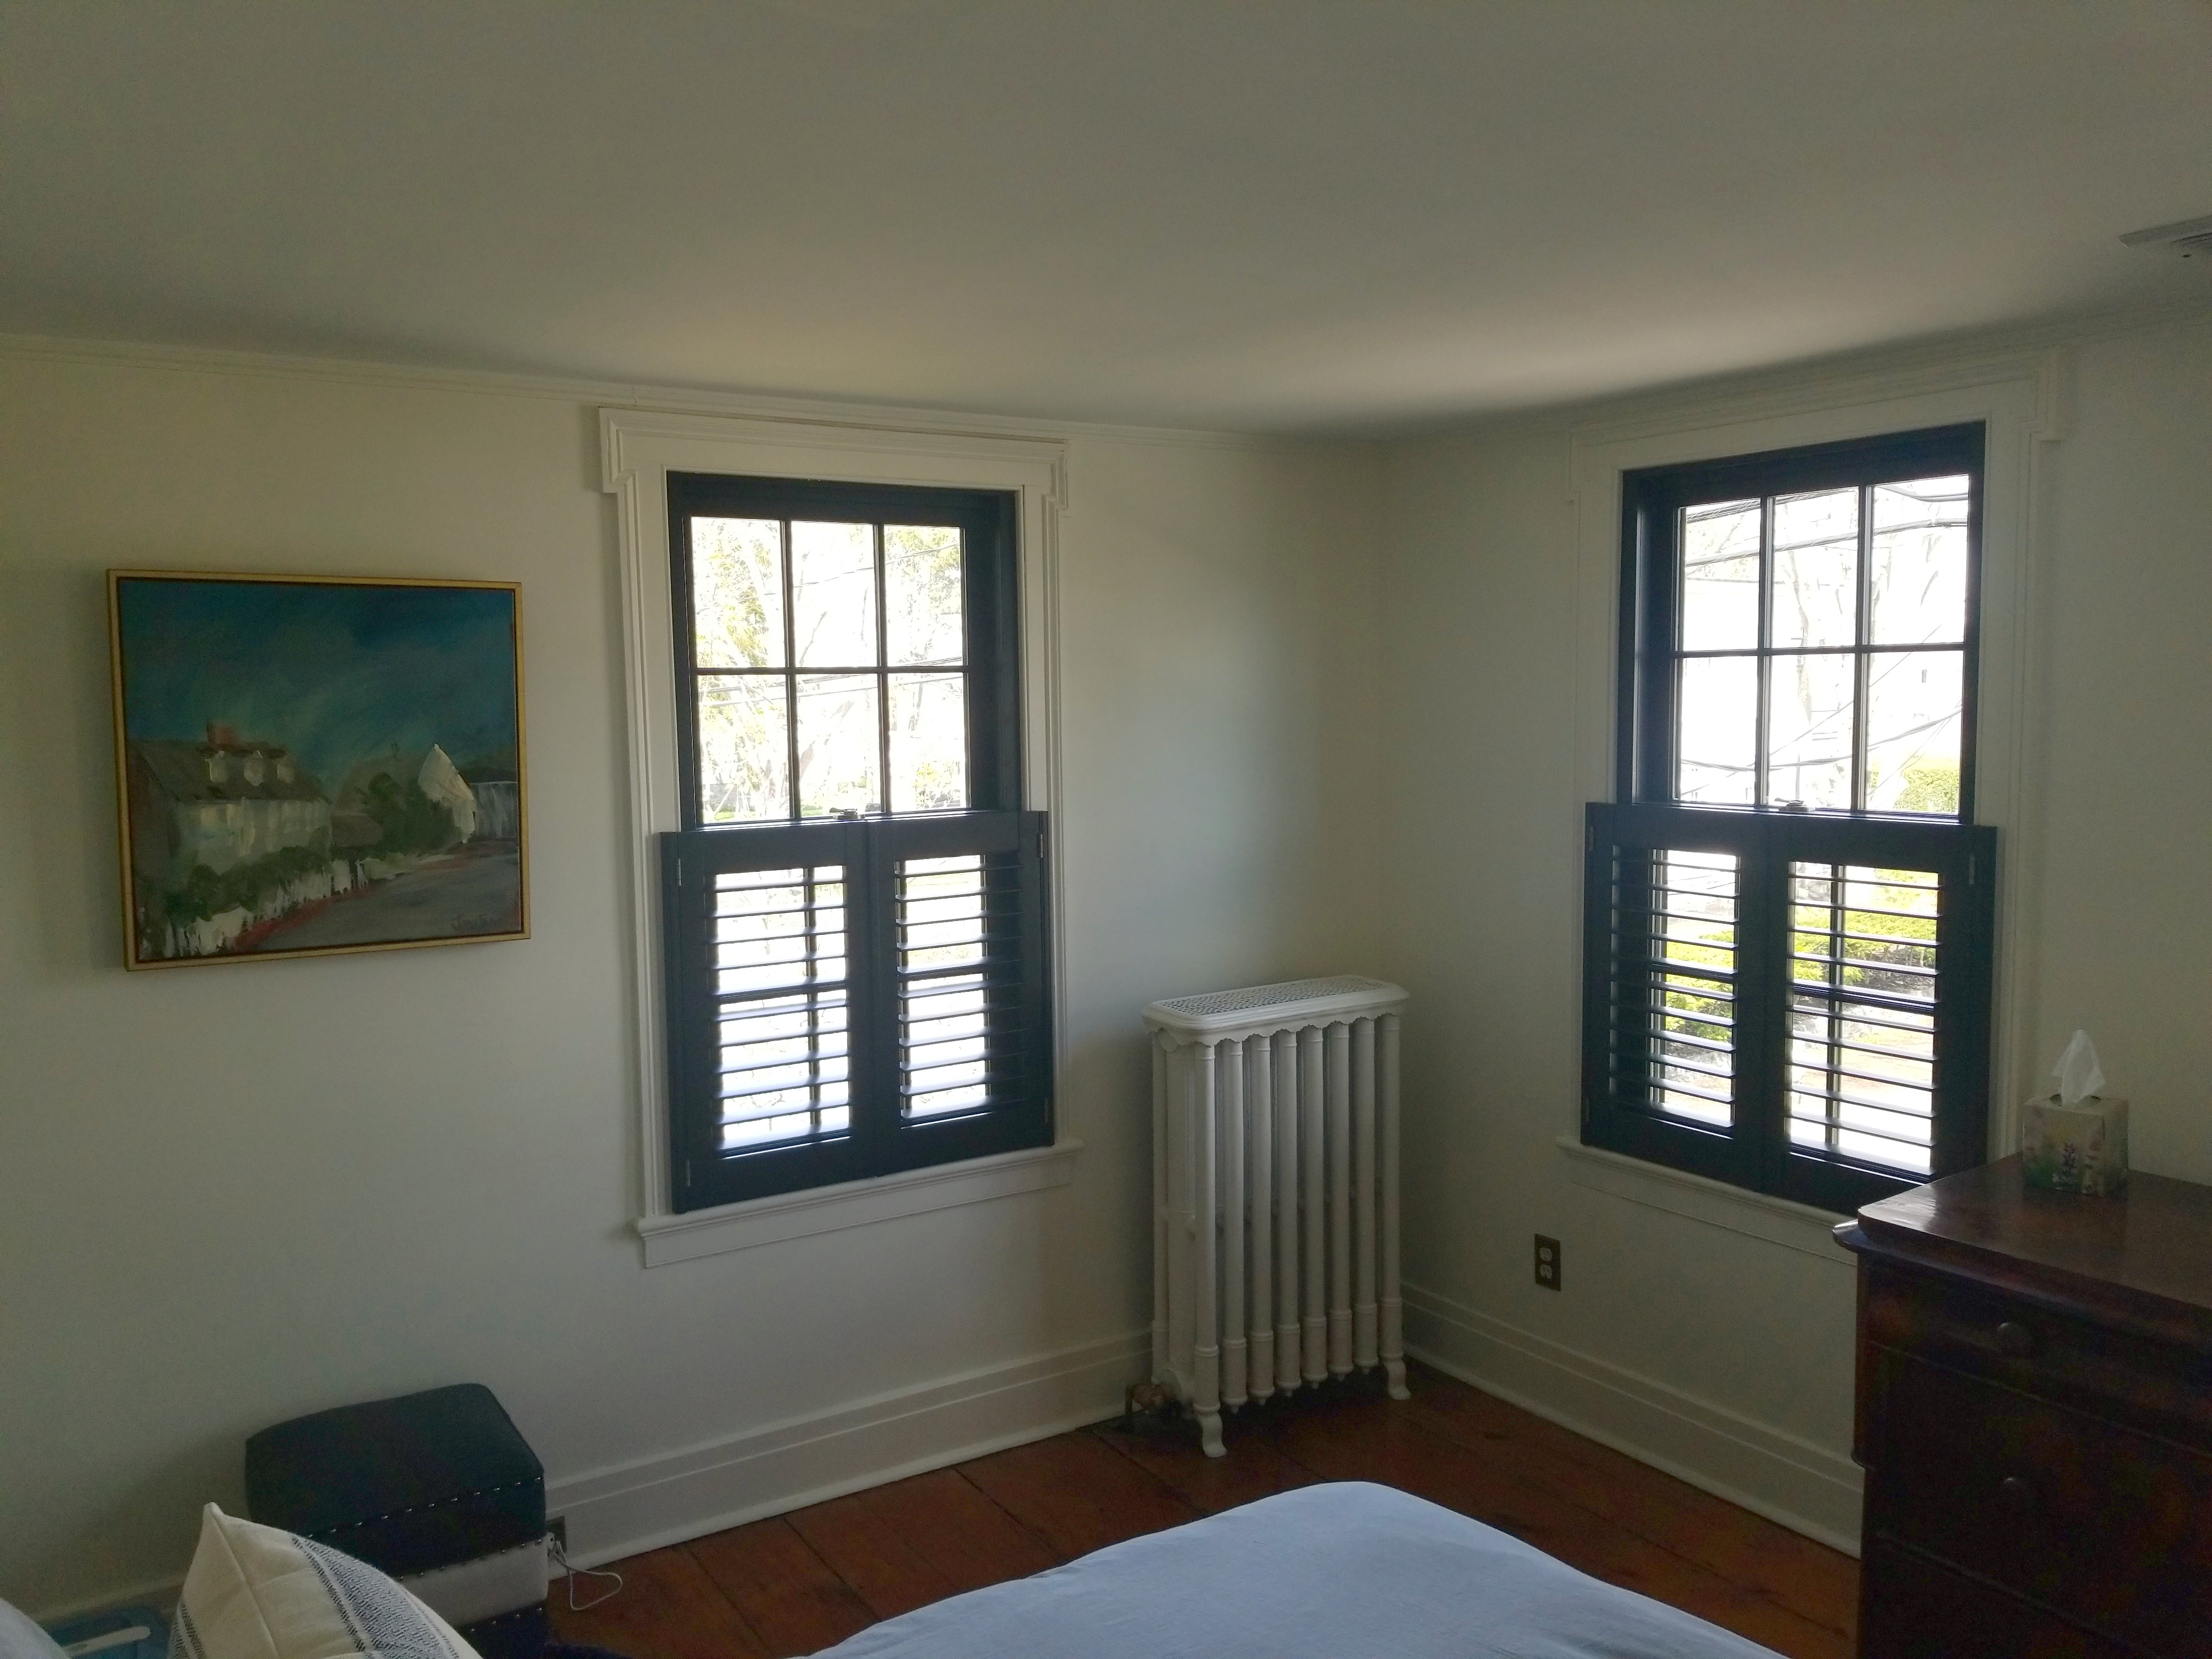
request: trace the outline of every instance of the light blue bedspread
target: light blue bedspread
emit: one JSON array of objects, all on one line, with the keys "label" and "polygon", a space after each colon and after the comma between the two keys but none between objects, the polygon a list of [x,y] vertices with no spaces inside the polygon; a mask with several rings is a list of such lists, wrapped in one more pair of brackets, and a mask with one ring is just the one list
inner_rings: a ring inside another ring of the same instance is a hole
[{"label": "light blue bedspread", "polygon": [[1501,1532],[1396,1490],[1362,1482],[1302,1488],[1158,1534],[1127,1540],[1040,1575],[952,1598],[872,1627],[816,1659],[1775,1659],[1770,1650],[1653,1600],[1594,1579]]}]

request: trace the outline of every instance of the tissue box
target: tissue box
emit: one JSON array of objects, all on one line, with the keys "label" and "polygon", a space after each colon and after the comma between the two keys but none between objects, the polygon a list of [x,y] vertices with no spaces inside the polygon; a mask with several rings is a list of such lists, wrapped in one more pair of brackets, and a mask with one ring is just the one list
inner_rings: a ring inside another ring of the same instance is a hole
[{"label": "tissue box", "polygon": [[2049,1190],[2097,1195],[2115,1194],[2125,1182],[2128,1172],[2127,1101],[2124,1098],[2092,1096],[2069,1105],[2052,1096],[2027,1102],[2022,1139],[2022,1172],[2027,1186]]}]

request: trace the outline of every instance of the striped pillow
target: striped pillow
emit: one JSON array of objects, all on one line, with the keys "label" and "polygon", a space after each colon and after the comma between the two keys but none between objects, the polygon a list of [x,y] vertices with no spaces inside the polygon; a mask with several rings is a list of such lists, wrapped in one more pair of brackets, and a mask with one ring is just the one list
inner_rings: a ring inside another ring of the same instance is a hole
[{"label": "striped pillow", "polygon": [[350,1557],[287,1532],[230,1516],[210,1503],[174,1619],[169,1659],[478,1659],[471,1647],[433,1610],[387,1576]]}]

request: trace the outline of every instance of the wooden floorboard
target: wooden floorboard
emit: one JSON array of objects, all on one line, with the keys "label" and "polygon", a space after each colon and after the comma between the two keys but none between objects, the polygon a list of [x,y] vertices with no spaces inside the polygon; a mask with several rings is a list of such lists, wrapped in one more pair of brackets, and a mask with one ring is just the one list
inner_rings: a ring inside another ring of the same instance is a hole
[{"label": "wooden floorboard", "polygon": [[789,1518],[794,1527],[879,1618],[890,1617],[943,1597],[1028,1575],[1057,1564],[1060,1558],[957,1470],[945,1468],[794,1512]]},{"label": "wooden floorboard", "polygon": [[1032,1531],[1063,1559],[1069,1559],[1125,1539],[1175,1526],[1198,1516],[1201,1510],[1163,1481],[1085,1431],[1002,1451],[962,1466],[960,1470],[984,1493]]},{"label": "wooden floorboard", "polygon": [[[561,1641],[606,1649],[640,1659],[768,1659],[769,1650],[684,1545],[629,1558],[612,1565],[623,1580],[620,1591],[580,1612],[569,1609],[567,1581],[555,1583],[548,1603],[552,1628]],[[606,1588],[603,1581],[584,1577],[576,1587],[577,1600],[589,1601]]]},{"label": "wooden floorboard", "polygon": [[1416,1366],[1413,1381],[1417,1397],[1405,1408],[1416,1421],[1444,1437],[1496,1459],[1523,1479],[1548,1487],[1633,1532],[1845,1637],[1855,1628],[1857,1565],[1847,1556],[1578,1435],[1442,1375]]},{"label": "wooden floorboard", "polygon": [[1224,1458],[1206,1458],[1193,1434],[1147,1428],[1133,1429],[1115,1422],[1099,1425],[1091,1432],[1176,1492],[1200,1511],[1212,1513],[1317,1480],[1316,1474],[1286,1457],[1264,1439],[1251,1434],[1235,1435]]},{"label": "wooden floorboard", "polygon": [[877,1621],[877,1617],[858,1593],[814,1551],[787,1518],[775,1518],[711,1534],[687,1546],[708,1576],[763,1643],[773,1659],[811,1653],[839,1642]]},{"label": "wooden floorboard", "polygon": [[1838,1553],[1437,1372],[1414,1366],[1411,1401],[1390,1401],[1371,1380],[1333,1384],[1231,1417],[1224,1459],[1204,1458],[1190,1425],[1101,1424],[615,1564],[629,1583],[605,1607],[571,1614],[556,1585],[553,1623],[562,1639],[608,1647],[638,1659],[778,1659],[827,1647],[877,1620],[1317,1480],[1367,1480],[1396,1486],[1505,1530],[1584,1571],[1680,1607],[1796,1659],[1850,1659],[1855,1650],[1857,1564]]}]

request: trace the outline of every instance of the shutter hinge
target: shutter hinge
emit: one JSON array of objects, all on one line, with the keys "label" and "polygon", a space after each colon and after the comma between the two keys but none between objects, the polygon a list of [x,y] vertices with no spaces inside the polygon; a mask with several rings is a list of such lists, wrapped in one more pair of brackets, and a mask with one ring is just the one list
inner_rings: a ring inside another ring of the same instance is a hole
[{"label": "shutter hinge", "polygon": [[1966,882],[1969,886],[1974,885],[1977,880],[1978,854],[1970,854],[1966,874]]},{"label": "shutter hinge", "polygon": [[1042,830],[1038,832],[1037,843],[1037,856],[1041,861],[1046,857],[1046,835]]},{"label": "shutter hinge", "polygon": [[679,857],[674,864],[676,884],[680,890],[684,885],[684,869]]}]

